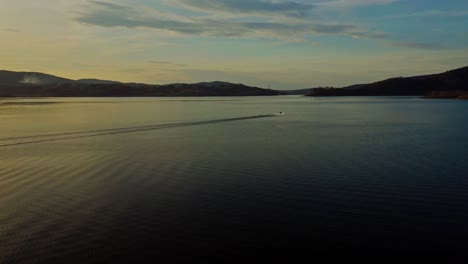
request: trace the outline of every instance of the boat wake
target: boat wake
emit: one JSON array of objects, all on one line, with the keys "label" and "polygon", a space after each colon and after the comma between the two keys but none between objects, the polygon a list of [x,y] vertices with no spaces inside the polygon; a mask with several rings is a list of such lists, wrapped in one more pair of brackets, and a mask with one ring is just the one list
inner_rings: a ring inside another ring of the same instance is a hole
[{"label": "boat wake", "polygon": [[187,122],[151,125],[131,127],[116,128],[93,130],[85,131],[69,132],[45,134],[26,136],[18,137],[0,138],[0,147],[4,147],[49,142],[82,138],[91,137],[110,135],[129,133],[148,131],[153,130],[173,128],[189,126],[207,125],[210,124],[230,122],[255,119],[276,117],[279,114],[270,114],[266,115],[259,115],[233,118],[209,120],[203,121]]}]

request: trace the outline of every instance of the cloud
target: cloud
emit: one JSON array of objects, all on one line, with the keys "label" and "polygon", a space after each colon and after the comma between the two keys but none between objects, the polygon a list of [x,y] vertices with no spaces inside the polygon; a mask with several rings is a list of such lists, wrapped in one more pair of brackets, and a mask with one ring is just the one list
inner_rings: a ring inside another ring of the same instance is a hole
[{"label": "cloud", "polygon": [[393,46],[394,46],[398,47],[416,49],[435,50],[444,50],[449,48],[447,46],[436,43],[415,42],[398,42],[394,41],[389,43]]},{"label": "cloud", "polygon": [[10,28],[0,28],[0,31],[13,32],[19,32],[19,30]]},{"label": "cloud", "polygon": [[167,61],[157,61],[151,60],[153,61],[149,61],[149,63],[153,64],[168,65],[180,67],[186,67],[190,65],[185,64],[175,63]]},{"label": "cloud", "polygon": [[232,13],[245,15],[246,14],[250,14],[271,15],[275,16],[279,15],[283,16],[300,18],[308,16],[309,12],[315,7],[313,5],[300,3],[291,1],[255,0],[174,0],[178,4],[199,11],[219,11],[227,13]]},{"label": "cloud", "polygon": [[399,0],[330,0],[328,1],[327,1],[316,3],[317,8],[318,7],[322,7],[335,9],[352,8],[360,7],[364,6],[381,5],[386,5],[395,3],[401,1]]},{"label": "cloud", "polygon": [[[178,34],[218,37],[272,38],[293,41],[303,39],[307,36],[320,34],[359,35],[365,35],[369,38],[380,37],[374,33],[367,33],[355,25],[350,24],[330,23],[320,23],[308,21],[283,21],[279,22],[271,21],[247,21],[212,19],[200,17],[189,18],[181,17],[171,14],[161,13],[155,10],[145,9],[140,9],[133,7],[97,1],[89,1],[87,6],[79,12],[75,20],[81,23],[104,27],[122,27],[133,28],[142,27],[179,33]],[[262,6],[264,10],[271,10]],[[206,1],[211,3],[211,0]]]},{"label": "cloud", "polygon": [[340,24],[317,24],[313,25],[313,30],[318,33],[331,34],[337,34],[349,31],[350,30],[356,29],[356,26],[352,25]]},{"label": "cloud", "polygon": [[365,32],[356,32],[352,34],[352,37],[358,39],[385,39],[389,37],[390,35],[389,33],[383,32],[369,32],[371,33]]},{"label": "cloud", "polygon": [[397,15],[386,16],[382,18],[388,19],[403,18],[408,18],[417,17],[415,18],[422,17],[459,17],[468,16],[468,11],[453,11],[433,10],[428,10],[424,11],[405,14]]},{"label": "cloud", "polygon": [[385,5],[395,3],[401,1],[399,0],[331,0],[323,2],[322,2],[315,4],[319,7],[336,8],[352,8],[364,6],[381,5]]}]

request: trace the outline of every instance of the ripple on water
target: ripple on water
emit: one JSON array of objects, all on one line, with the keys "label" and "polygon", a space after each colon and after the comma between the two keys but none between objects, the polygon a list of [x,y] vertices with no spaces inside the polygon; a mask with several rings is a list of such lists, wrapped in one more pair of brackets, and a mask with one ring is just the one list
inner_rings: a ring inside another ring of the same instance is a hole
[{"label": "ripple on water", "polygon": [[[130,254],[148,255],[178,259],[221,254],[233,256],[255,252],[259,254],[321,252],[350,249],[355,252],[378,252],[417,253],[432,248],[455,252],[462,247],[459,241],[468,235],[468,212],[464,209],[468,204],[466,166],[463,159],[468,155],[466,145],[451,141],[463,137],[463,129],[441,129],[442,125],[459,126],[463,117],[440,124],[440,119],[422,122],[405,120],[394,123],[396,111],[377,104],[365,104],[364,111],[359,111],[357,102],[342,104],[340,110],[325,102],[309,107],[308,102],[299,108],[308,114],[299,117],[294,103],[281,105],[289,114],[280,118],[211,124],[207,126],[187,126],[155,130],[2,148],[0,154],[0,263],[97,262]],[[236,102],[258,113],[259,102],[252,104]],[[407,118],[426,116],[425,105],[421,105],[420,116],[415,111]],[[200,112],[202,105],[186,102],[186,107]],[[334,120],[316,118],[329,112]],[[353,117],[339,117],[348,111],[353,111]]]}]

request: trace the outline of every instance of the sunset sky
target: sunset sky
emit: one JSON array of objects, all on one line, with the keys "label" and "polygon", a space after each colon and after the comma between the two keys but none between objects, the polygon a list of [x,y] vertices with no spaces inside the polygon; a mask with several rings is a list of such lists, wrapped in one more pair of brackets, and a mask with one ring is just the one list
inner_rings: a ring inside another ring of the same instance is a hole
[{"label": "sunset sky", "polygon": [[70,78],[90,78],[109,79],[127,82],[164,83],[210,81],[218,80],[279,89],[291,89],[321,86],[340,86],[374,81],[391,77],[443,72],[447,70],[468,65],[468,0],[233,0],[116,0],[108,1],[70,0],[0,0],[0,69],[19,71],[38,71]]}]

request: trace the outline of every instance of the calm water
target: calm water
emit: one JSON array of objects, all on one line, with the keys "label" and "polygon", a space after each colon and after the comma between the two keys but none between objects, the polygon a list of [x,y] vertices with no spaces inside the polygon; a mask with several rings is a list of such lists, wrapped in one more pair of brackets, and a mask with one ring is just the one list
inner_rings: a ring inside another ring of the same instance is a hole
[{"label": "calm water", "polygon": [[[191,260],[202,257],[232,259],[252,255],[271,257],[290,255],[314,256],[325,253],[363,255],[443,254],[464,255],[468,236],[468,102],[451,100],[426,100],[415,98],[350,98],[260,97],[256,98],[204,98],[62,99],[0,99],[0,263],[95,262],[116,260],[128,256],[144,256],[152,259]],[[287,112],[285,116],[261,116],[279,112]],[[254,117],[250,119],[228,120],[239,117]]]}]

